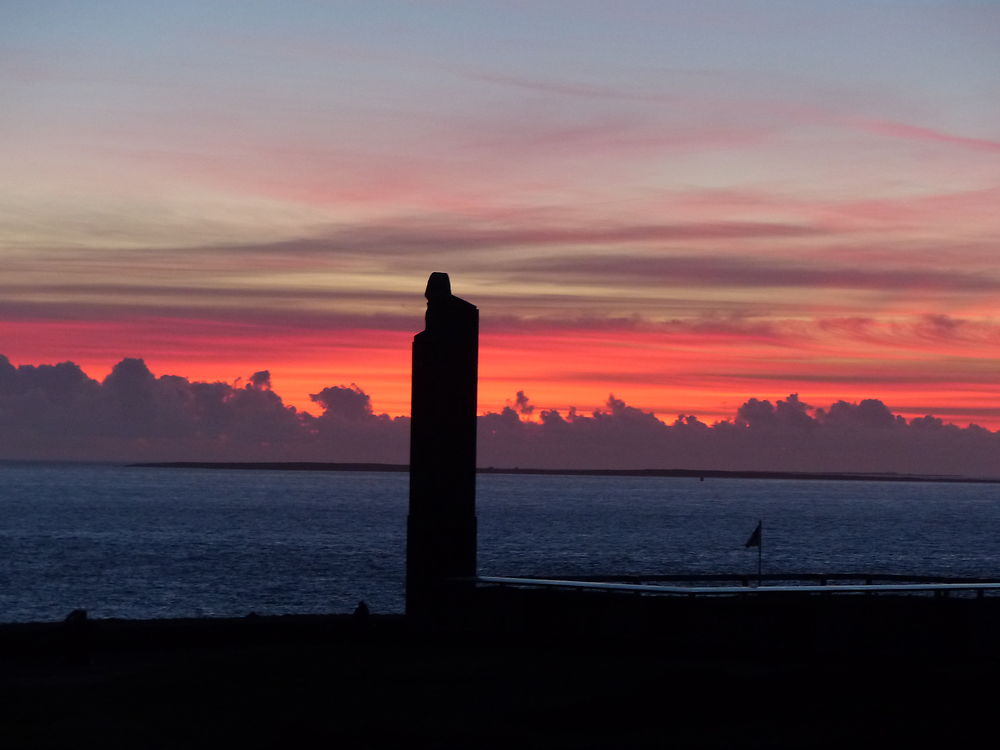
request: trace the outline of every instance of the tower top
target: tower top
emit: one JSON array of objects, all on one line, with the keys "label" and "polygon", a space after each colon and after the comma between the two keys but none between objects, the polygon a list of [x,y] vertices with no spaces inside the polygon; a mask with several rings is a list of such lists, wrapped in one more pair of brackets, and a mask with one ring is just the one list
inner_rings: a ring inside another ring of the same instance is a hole
[{"label": "tower top", "polygon": [[450,280],[448,274],[444,272],[432,272],[429,277],[425,293],[425,297],[430,301],[435,300],[445,299],[451,296],[451,289]]}]

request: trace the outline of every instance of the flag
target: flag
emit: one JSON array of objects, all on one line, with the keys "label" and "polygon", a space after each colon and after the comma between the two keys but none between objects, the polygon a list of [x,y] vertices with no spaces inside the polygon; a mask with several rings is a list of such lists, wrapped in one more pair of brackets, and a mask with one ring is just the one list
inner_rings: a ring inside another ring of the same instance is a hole
[{"label": "flag", "polygon": [[745,543],[745,548],[756,547],[761,547],[762,525],[762,521],[759,521],[755,529]]}]

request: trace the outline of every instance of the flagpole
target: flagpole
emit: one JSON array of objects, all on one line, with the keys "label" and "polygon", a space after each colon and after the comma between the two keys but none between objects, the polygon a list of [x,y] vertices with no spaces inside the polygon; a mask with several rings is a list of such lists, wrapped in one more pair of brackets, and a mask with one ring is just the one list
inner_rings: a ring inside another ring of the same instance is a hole
[{"label": "flagpole", "polygon": [[758,523],[753,532],[747,540],[745,544],[746,548],[756,546],[758,550],[758,588],[761,584],[762,580],[762,519],[758,519]]},{"label": "flagpole", "polygon": [[758,527],[760,530],[760,538],[758,546],[758,589],[761,585],[762,581],[762,550],[763,544],[762,523],[762,519],[759,519]]}]

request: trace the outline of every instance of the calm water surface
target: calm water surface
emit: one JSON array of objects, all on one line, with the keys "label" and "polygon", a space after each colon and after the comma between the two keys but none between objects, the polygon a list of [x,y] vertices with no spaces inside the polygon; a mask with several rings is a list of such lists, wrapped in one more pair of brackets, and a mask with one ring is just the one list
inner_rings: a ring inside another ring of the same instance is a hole
[{"label": "calm water surface", "polygon": [[[375,612],[401,612],[407,495],[407,474],[317,472],[148,469],[98,465],[0,463],[0,621],[53,620],[80,606],[96,617],[139,617],[345,612],[364,598]],[[756,551],[742,547],[759,518],[764,518],[764,566],[771,572],[886,572],[1000,577],[1000,485],[763,480],[489,475],[479,476],[480,573],[496,575],[559,575],[748,572],[756,569]]]}]

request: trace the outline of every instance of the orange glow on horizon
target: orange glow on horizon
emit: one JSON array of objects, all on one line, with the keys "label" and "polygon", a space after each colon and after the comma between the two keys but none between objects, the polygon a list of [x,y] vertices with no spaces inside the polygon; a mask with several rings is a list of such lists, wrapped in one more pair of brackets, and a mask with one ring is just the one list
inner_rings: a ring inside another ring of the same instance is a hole
[{"label": "orange glow on horizon", "polygon": [[[554,409],[565,415],[572,406],[585,415],[604,406],[610,394],[667,422],[680,414],[694,415],[706,423],[733,418],[741,404],[752,397],[774,401],[795,392],[812,407],[825,408],[837,400],[881,399],[894,412],[909,418],[931,414],[962,426],[972,422],[991,429],[1000,429],[1000,390],[993,359],[955,359],[957,345],[920,339],[893,350],[882,339],[845,341],[840,331],[822,338],[768,336],[737,331],[716,332],[558,329],[523,332],[485,331],[481,338],[479,412],[494,412],[513,404],[517,392],[523,390],[537,410]],[[30,322],[6,324],[0,349],[15,364],[39,364],[73,360],[92,378],[102,380],[122,357],[142,357],[155,375],[179,375],[191,380],[232,382],[269,369],[273,389],[288,404],[317,415],[321,411],[309,396],[327,386],[356,384],[371,397],[374,412],[396,416],[409,414],[410,343],[414,332],[359,329],[302,332],[295,334],[228,337],[222,329],[180,325],[176,322]]]}]

